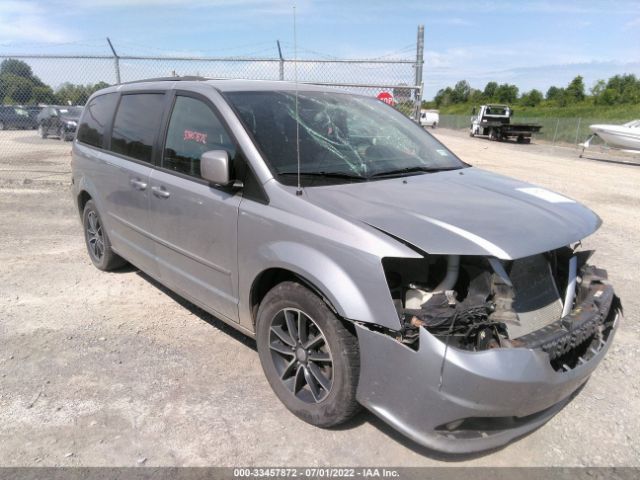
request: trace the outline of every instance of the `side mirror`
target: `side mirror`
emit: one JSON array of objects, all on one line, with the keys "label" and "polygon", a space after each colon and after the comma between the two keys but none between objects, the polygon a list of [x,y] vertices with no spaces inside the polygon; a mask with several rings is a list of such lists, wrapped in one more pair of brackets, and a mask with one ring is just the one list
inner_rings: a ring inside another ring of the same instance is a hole
[{"label": "side mirror", "polygon": [[216,185],[227,185],[231,182],[229,173],[229,160],[228,153],[223,150],[212,150],[203,153],[200,158],[200,168],[202,178]]}]

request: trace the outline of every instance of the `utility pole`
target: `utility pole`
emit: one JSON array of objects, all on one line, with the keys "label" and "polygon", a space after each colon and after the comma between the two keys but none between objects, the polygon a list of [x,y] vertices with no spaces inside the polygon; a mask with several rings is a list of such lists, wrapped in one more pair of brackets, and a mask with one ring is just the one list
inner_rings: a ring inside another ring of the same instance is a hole
[{"label": "utility pole", "polygon": [[415,71],[415,85],[418,89],[415,93],[415,106],[414,119],[419,122],[423,89],[423,75],[424,53],[424,25],[419,25],[417,32],[417,45]]},{"label": "utility pole", "polygon": [[281,46],[279,40],[277,40],[277,46],[280,60],[279,63],[279,80],[284,80],[284,59],[282,53]]},{"label": "utility pole", "polygon": [[119,57],[116,52],[109,38],[110,37],[106,37],[107,41],[112,52],[114,57],[114,61],[116,77],[116,83],[119,84],[121,83],[120,71],[119,62]]}]

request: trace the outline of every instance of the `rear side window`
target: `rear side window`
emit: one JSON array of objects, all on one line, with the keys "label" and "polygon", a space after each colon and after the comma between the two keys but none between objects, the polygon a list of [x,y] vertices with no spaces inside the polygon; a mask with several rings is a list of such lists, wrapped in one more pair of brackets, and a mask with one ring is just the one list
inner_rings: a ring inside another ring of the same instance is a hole
[{"label": "rear side window", "polygon": [[116,106],[118,97],[116,93],[112,93],[98,96],[92,99],[86,107],[80,124],[78,128],[77,140],[88,145],[102,148],[104,139],[105,131],[113,116]]},{"label": "rear side window", "polygon": [[156,94],[140,93],[142,94],[128,94],[122,96],[115,118],[112,132],[111,147],[112,151],[132,158],[151,163],[153,145],[161,123],[164,104],[164,94]]},{"label": "rear side window", "polygon": [[177,96],[170,120],[163,156],[162,167],[199,178],[201,174],[200,169],[200,156],[205,152],[211,150],[226,150],[231,161],[235,156],[235,147],[221,122],[211,108],[202,101],[187,96]]}]

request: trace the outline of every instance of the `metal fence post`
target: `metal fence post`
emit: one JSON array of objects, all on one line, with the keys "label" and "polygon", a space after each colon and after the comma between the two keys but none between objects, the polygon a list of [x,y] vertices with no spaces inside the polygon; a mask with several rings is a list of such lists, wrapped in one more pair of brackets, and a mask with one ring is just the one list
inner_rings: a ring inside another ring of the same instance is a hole
[{"label": "metal fence post", "polygon": [[417,47],[416,54],[415,77],[415,86],[418,88],[415,94],[414,120],[419,123],[422,98],[423,84],[423,75],[424,53],[424,25],[419,25],[417,32]]},{"label": "metal fence post", "polygon": [[110,47],[114,57],[114,61],[116,77],[116,83],[119,84],[121,83],[120,71],[119,62],[119,57],[116,52],[109,38],[110,37],[107,37],[107,41]]},{"label": "metal fence post", "polygon": [[281,41],[277,40],[277,45],[279,57],[279,80],[284,80],[284,59],[282,53],[280,42]]},{"label": "metal fence post", "polygon": [[576,132],[576,136],[575,143],[577,146],[578,142],[580,129],[581,121],[581,117],[579,117],[578,120]]},{"label": "metal fence post", "polygon": [[559,118],[557,118],[556,126],[553,139],[552,142],[552,144],[555,144],[556,139],[559,125]]}]

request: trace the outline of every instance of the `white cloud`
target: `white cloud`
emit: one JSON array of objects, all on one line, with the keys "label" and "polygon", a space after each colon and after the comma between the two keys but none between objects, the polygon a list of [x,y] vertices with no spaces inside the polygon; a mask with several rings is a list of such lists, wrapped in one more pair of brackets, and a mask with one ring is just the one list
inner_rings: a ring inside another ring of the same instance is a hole
[{"label": "white cloud", "polygon": [[[186,2],[182,0],[94,0],[79,4],[74,0],[64,0],[70,8],[92,9],[105,8],[122,8],[151,7],[178,7],[188,10],[207,8],[227,9],[224,14],[235,13],[239,16],[274,15],[292,15],[293,2],[289,0],[272,0],[268,1],[260,0],[193,0]],[[310,0],[296,1],[296,8],[298,13],[304,12],[311,4]]]},{"label": "white cloud", "polygon": [[0,43],[26,42],[33,43],[58,43],[70,41],[73,37],[69,28],[65,28],[59,27],[49,20],[48,20],[46,12],[42,7],[34,3],[28,2],[21,2],[9,0],[0,2],[0,26]]},{"label": "white cloud", "polygon": [[631,29],[640,27],[640,17],[636,17],[636,18],[625,23],[624,28],[627,29]]},{"label": "white cloud", "polygon": [[446,18],[438,18],[428,21],[427,23],[444,25],[455,26],[465,27],[474,25],[474,23],[469,20],[463,18],[457,17],[450,17]]}]

